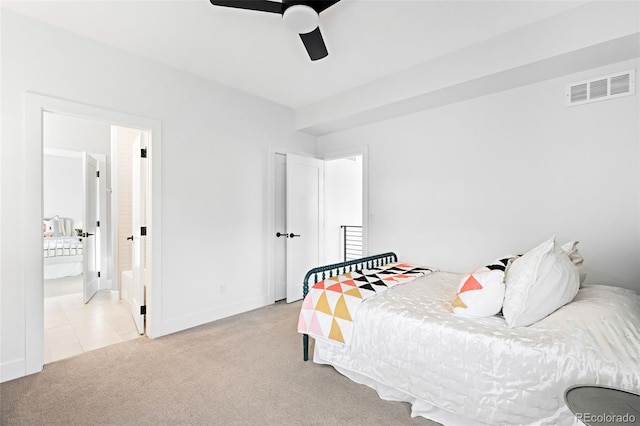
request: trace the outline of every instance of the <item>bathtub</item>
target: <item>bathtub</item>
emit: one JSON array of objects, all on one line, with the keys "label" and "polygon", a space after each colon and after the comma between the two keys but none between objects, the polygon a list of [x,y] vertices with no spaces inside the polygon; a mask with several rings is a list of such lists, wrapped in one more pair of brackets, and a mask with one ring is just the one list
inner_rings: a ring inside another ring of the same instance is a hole
[{"label": "bathtub", "polygon": [[[131,289],[133,284],[133,271],[131,270],[121,271],[121,278],[120,282],[121,288],[121,298],[129,302],[131,301],[132,297],[131,293]],[[148,271],[145,269],[144,274]]]}]

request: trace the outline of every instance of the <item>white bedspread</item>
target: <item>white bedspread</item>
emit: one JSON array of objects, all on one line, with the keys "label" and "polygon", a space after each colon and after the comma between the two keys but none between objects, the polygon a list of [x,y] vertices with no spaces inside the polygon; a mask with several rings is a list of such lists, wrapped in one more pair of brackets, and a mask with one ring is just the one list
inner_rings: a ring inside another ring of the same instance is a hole
[{"label": "white bedspread", "polygon": [[354,340],[349,348],[322,342],[315,342],[314,362],[332,364],[339,371],[357,381],[375,388],[383,398],[412,402],[414,415],[422,415],[444,423],[504,425],[543,424],[574,424],[575,419],[564,404],[563,393],[568,386],[583,383],[610,385],[638,392],[640,388],[640,295],[629,290],[606,286],[586,286],[580,290],[574,301],[532,326],[510,329],[499,316],[478,320],[455,317],[450,306],[462,274],[436,272],[371,298],[362,304],[355,319]]}]

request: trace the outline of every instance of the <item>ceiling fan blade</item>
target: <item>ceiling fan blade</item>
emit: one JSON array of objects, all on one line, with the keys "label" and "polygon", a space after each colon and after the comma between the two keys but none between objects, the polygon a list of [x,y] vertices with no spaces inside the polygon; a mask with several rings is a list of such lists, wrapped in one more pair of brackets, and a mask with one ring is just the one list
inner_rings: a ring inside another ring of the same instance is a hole
[{"label": "ceiling fan blade", "polygon": [[306,4],[313,8],[318,14],[336,3],[340,1],[341,0],[309,0],[304,2]]},{"label": "ceiling fan blade", "polygon": [[311,60],[313,61],[321,59],[327,56],[328,52],[321,33],[318,26],[316,29],[309,33],[304,34],[300,34],[303,43],[308,53]]},{"label": "ceiling fan blade", "polygon": [[283,14],[283,4],[279,2],[267,0],[226,0],[228,1],[220,0],[210,0],[211,4],[215,6],[219,6],[259,11]]}]

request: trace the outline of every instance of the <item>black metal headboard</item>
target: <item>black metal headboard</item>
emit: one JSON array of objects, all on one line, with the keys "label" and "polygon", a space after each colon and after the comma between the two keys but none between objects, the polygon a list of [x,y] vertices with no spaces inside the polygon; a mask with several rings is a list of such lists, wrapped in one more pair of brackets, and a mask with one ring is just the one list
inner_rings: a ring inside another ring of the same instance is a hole
[{"label": "black metal headboard", "polygon": [[[303,299],[308,294],[310,278],[313,276],[313,283],[315,283],[336,276],[350,272],[374,268],[393,262],[397,262],[397,255],[391,251],[386,253],[380,254],[358,259],[317,267],[310,270],[306,273],[303,283]],[[303,333],[303,353],[304,361],[308,360],[309,335]]]}]

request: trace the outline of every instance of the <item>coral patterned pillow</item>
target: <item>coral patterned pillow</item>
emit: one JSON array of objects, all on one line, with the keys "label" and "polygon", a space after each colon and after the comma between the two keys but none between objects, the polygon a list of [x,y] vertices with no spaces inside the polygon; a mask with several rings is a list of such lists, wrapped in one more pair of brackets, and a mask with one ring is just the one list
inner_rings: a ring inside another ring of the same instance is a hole
[{"label": "coral patterned pillow", "polygon": [[472,318],[480,318],[495,315],[501,311],[505,292],[505,287],[504,280],[506,267],[515,256],[509,256],[498,260],[472,273],[465,275],[459,285],[456,297],[452,303],[453,307],[454,315]]}]

